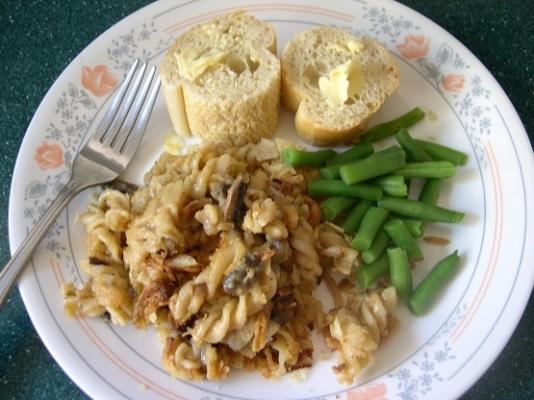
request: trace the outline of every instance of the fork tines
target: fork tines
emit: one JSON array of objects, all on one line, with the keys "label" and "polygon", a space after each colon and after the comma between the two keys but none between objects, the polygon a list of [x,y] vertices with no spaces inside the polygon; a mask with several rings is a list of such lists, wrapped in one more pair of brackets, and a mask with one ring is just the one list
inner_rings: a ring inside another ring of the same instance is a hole
[{"label": "fork tines", "polygon": [[109,146],[121,154],[131,148],[135,149],[144,132],[154,105],[160,85],[159,77],[154,79],[157,67],[153,66],[147,70],[147,63],[141,63],[137,58],[134,62],[114,95],[110,106],[106,112],[93,137],[105,146]]}]

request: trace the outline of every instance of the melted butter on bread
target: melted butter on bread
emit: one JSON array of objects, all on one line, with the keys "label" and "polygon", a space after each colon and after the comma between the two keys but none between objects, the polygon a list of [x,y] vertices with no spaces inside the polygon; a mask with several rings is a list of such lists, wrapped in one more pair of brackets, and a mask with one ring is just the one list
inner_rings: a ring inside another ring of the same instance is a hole
[{"label": "melted butter on bread", "polygon": [[364,50],[365,46],[363,42],[359,40],[351,40],[347,42],[347,48],[352,52],[356,54],[362,52],[360,51]]},{"label": "melted butter on bread", "polygon": [[362,69],[361,64],[358,59],[353,58],[331,70],[327,76],[320,77],[318,83],[320,91],[327,100],[327,101],[333,105],[340,106],[344,105],[348,99],[356,95],[361,89],[365,80]]},{"label": "melted butter on bread", "polygon": [[180,75],[192,81],[201,75],[209,68],[224,62],[228,55],[228,51],[214,50],[202,53],[192,49],[185,49],[179,53],[174,52]]}]

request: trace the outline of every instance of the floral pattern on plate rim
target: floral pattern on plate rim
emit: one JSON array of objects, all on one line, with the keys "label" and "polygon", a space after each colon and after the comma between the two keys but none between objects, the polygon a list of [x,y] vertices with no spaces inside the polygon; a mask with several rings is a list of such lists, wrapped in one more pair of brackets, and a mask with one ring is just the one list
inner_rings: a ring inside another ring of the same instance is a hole
[{"label": "floral pattern on plate rim", "polygon": [[[149,59],[165,50],[173,39],[157,28],[152,20],[144,23],[138,28],[131,28],[125,33],[111,40],[107,53],[107,64],[100,64],[94,67],[83,67],[80,81],[68,83],[56,102],[55,116],[46,129],[44,140],[35,150],[35,163],[44,172],[40,178],[35,178],[26,186],[24,216],[28,229],[34,224],[67,180],[72,161],[103,100],[117,83],[116,76],[122,76],[135,58]],[[490,92],[484,87],[481,77],[470,72],[470,66],[447,42],[436,43],[426,37],[420,26],[403,16],[392,14],[384,8],[364,5],[362,19],[371,23],[365,29],[348,26],[342,26],[360,35],[365,33],[376,37],[416,68],[434,88],[443,94],[457,112],[474,147],[476,156],[482,169],[487,169],[486,153],[483,146],[493,124],[492,112],[489,106]],[[394,370],[362,386],[346,389],[346,400],[377,400],[395,395],[405,400],[427,395],[432,391],[433,381],[444,381],[441,371],[448,361],[456,358],[447,336],[465,315],[468,304],[463,303],[457,307],[435,336],[431,338],[424,348]],[[60,218],[46,235],[45,248],[65,266],[69,278],[77,285],[81,284],[70,250],[62,244],[67,242],[64,222]],[[142,44],[154,41],[155,36],[157,45],[148,50]],[[202,400],[226,399],[223,395],[215,397],[205,395]]]}]

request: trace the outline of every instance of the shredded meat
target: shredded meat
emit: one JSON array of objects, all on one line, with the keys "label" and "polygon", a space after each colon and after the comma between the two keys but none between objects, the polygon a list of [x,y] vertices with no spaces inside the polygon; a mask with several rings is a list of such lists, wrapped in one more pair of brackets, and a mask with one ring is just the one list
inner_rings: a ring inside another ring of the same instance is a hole
[{"label": "shredded meat", "polygon": [[278,179],[274,178],[271,182],[272,182],[272,189],[273,189],[277,192],[283,195],[289,196],[293,194],[293,190],[294,191],[296,186],[292,183],[288,182]]},{"label": "shredded meat", "polygon": [[298,358],[298,360],[296,364],[288,369],[289,371],[293,371],[304,368],[308,368],[312,366],[313,364],[313,348],[305,348],[299,353]]},{"label": "shredded meat", "polygon": [[292,320],[295,315],[297,306],[297,302],[293,294],[294,293],[288,293],[284,295],[277,294],[273,299],[273,308],[271,316],[272,320],[282,325]]},{"label": "shredded meat", "polygon": [[160,307],[168,305],[169,300],[175,289],[175,284],[166,280],[157,280],[145,287],[135,304],[134,311],[134,322],[139,322],[148,317],[151,313],[156,311]]},{"label": "shredded meat", "polygon": [[316,201],[307,196],[303,196],[306,203],[309,207],[310,211],[308,222],[313,226],[314,226],[318,225],[321,221],[321,213],[320,208]]},{"label": "shredded meat", "polygon": [[240,174],[233,182],[227,191],[227,195],[225,203],[223,209],[223,217],[226,222],[233,222],[236,226],[240,226],[245,214],[245,206],[243,200],[244,196],[246,193],[248,186],[243,180],[243,176]]},{"label": "shredded meat", "polygon": [[191,218],[198,211],[205,207],[203,206],[209,202],[204,199],[200,199],[202,200],[193,200],[187,203],[180,211],[180,215],[186,218]]},{"label": "shredded meat", "polygon": [[95,256],[91,256],[88,261],[89,261],[90,264],[95,265],[109,265],[107,261],[101,259]]}]

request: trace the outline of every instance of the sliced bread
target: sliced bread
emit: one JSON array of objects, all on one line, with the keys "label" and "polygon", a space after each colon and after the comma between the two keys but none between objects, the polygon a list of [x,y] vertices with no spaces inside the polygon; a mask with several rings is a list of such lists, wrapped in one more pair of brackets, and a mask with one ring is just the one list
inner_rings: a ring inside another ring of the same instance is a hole
[{"label": "sliced bread", "polygon": [[290,112],[296,112],[295,123],[298,133],[307,141],[316,145],[332,145],[357,141],[358,133],[365,129],[365,121],[379,109],[388,96],[392,94],[399,85],[399,72],[394,58],[386,48],[374,40],[367,38],[358,38],[341,28],[329,27],[316,27],[298,33],[285,47],[281,58],[282,78],[282,99],[285,106]]},{"label": "sliced bread", "polygon": [[167,53],[160,67],[163,92],[174,129],[180,135],[199,137],[210,142],[228,146],[239,145],[273,135],[277,128],[279,112],[281,74],[279,61],[275,54],[276,48],[276,34],[271,25],[243,12],[235,12],[196,26],[181,35]]}]

